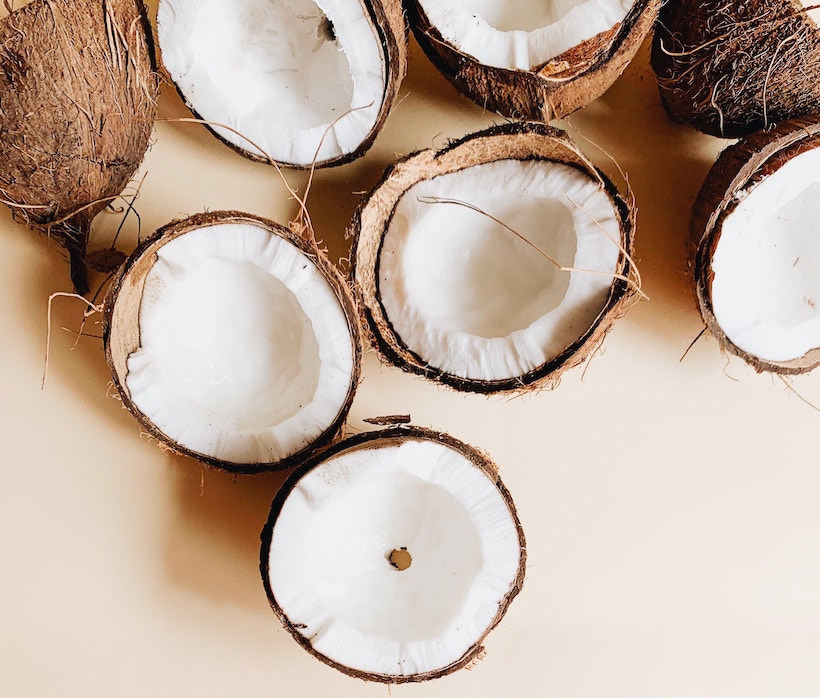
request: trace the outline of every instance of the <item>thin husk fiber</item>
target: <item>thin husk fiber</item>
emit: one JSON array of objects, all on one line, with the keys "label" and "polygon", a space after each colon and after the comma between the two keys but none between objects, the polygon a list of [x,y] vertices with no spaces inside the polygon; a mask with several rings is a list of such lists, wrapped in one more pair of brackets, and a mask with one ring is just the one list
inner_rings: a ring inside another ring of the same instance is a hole
[{"label": "thin husk fiber", "polygon": [[[410,154],[387,169],[381,180],[364,199],[354,215],[348,234],[353,237],[352,272],[363,315],[362,321],[372,342],[384,360],[405,370],[462,391],[483,393],[512,392],[555,387],[564,371],[580,364],[598,348],[614,322],[625,314],[634,301],[639,290],[639,278],[632,257],[634,240],[635,210],[630,196],[622,197],[613,183],[589,160],[563,131],[540,123],[513,122],[468,135],[439,151],[429,149]],[[416,183],[477,165],[505,159],[553,161],[576,168],[598,182],[611,201],[619,219],[621,253],[617,269],[605,307],[590,327],[577,340],[554,359],[524,375],[498,380],[466,379],[431,366],[404,343],[392,326],[382,304],[378,287],[379,257],[384,236],[401,197]]]},{"label": "thin husk fiber", "polygon": [[[426,428],[406,424],[363,433],[350,437],[311,457],[298,467],[289,477],[274,499],[268,520],[261,534],[260,571],[269,602],[275,614],[297,643],[319,660],[353,678],[388,684],[415,683],[436,679],[461,669],[468,668],[478,661],[484,654],[483,642],[488,634],[499,624],[513,600],[521,590],[525,580],[527,555],[525,535],[511,494],[502,481],[496,463],[485,453],[447,434]],[[276,521],[288,497],[304,476],[330,458],[340,453],[356,449],[381,449],[412,440],[435,441],[458,452],[477,469],[486,475],[498,490],[514,522],[518,537],[520,555],[515,579],[499,603],[496,614],[470,649],[460,658],[449,665],[430,672],[402,675],[394,675],[370,673],[338,663],[317,651],[311,644],[311,638],[305,636],[283,610],[276,597],[276,590],[270,585],[269,558]]]},{"label": "thin husk fiber", "polygon": [[150,27],[142,0],[36,0],[0,20],[0,198],[12,211],[16,219],[60,242],[69,254],[72,282],[79,294],[89,291],[85,259],[92,218],[124,190],[145,155],[155,115],[158,86]]},{"label": "thin husk fiber", "polygon": [[409,21],[417,41],[430,60],[459,91],[483,108],[514,119],[548,122],[562,118],[585,106],[603,94],[623,72],[652,28],[662,0],[636,0],[623,22],[595,36],[532,70],[514,70],[487,66],[450,44],[430,22],[417,0],[407,3]]},{"label": "thin husk fiber", "polygon": [[723,0],[670,0],[662,8],[653,41],[651,61],[656,74],[663,103],[672,120],[689,124],[708,134],[729,138],[742,137],[785,120],[813,113],[820,109],[820,31],[798,0],[748,0],[742,3]]},{"label": "thin husk fiber", "polygon": [[820,348],[814,349],[791,361],[779,362],[766,361],[750,354],[733,343],[725,334],[715,316],[712,304],[711,289],[714,276],[711,263],[720,238],[723,223],[749,191],[764,178],[772,174],[792,158],[806,151],[820,146],[820,115],[783,122],[771,130],[757,132],[724,150],[705,179],[694,206],[690,226],[693,244],[697,246],[694,256],[694,283],[699,307],[704,323],[724,351],[739,357],[759,372],[767,371],[780,374],[798,374],[810,371],[820,364]]},{"label": "thin husk fiber", "polygon": [[[168,223],[147,239],[130,255],[112,279],[103,304],[103,341],[106,360],[111,371],[114,387],[123,404],[136,418],[144,432],[157,440],[160,446],[179,454],[194,458],[205,464],[236,473],[251,473],[288,468],[300,462],[316,451],[336,442],[341,438],[343,426],[359,382],[362,352],[357,308],[347,282],[312,238],[263,218],[238,211],[214,211],[195,215]],[[253,225],[290,242],[315,264],[333,290],[348,322],[353,350],[353,371],[344,402],[335,419],[315,441],[302,450],[276,462],[260,463],[233,463],[188,449],[165,434],[134,404],[126,383],[128,356],[140,347],[140,309],[146,278],[157,259],[157,250],[170,241],[195,229],[226,223],[243,223]]]}]

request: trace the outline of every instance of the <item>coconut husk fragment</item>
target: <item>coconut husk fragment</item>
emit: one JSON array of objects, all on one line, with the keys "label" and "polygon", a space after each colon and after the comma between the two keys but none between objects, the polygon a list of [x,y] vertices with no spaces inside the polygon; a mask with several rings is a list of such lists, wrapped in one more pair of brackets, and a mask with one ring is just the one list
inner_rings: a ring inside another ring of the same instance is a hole
[{"label": "coconut husk fragment", "polygon": [[691,125],[707,134],[728,138],[742,137],[785,120],[817,112],[820,108],[820,31],[799,0],[747,0],[741,3],[722,0],[670,0],[662,7],[653,41],[651,61],[657,77],[662,102],[673,120]]},{"label": "coconut husk fragment", "polygon": [[146,152],[156,110],[157,82],[153,44],[145,7],[140,0],[36,0],[0,20],[0,197],[19,220],[59,241],[69,253],[72,281],[80,294],[88,291],[85,257],[92,219],[124,190]]}]

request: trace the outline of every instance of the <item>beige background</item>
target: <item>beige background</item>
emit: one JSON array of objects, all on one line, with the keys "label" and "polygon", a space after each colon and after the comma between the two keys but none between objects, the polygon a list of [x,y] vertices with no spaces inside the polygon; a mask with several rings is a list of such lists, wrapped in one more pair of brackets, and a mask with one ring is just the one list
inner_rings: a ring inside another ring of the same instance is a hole
[{"label": "beige background", "polygon": [[[3,458],[0,473],[0,690],[3,696],[393,696],[731,697],[820,695],[820,468],[815,450],[820,415],[779,379],[756,375],[704,337],[681,359],[701,328],[687,269],[686,233],[689,208],[711,161],[724,143],[668,122],[659,103],[645,49],[613,90],[565,124],[612,155],[627,172],[639,203],[637,255],[649,301],[638,304],[615,327],[592,362],[567,374],[557,390],[515,399],[459,395],[365,358],[363,382],[351,410],[350,432],[360,431],[367,416],[410,412],[416,423],[449,432],[488,451],[500,464],[528,536],[529,564],[524,590],[486,644],[487,657],[474,668],[423,686],[384,687],[352,680],[314,660],[283,631],[268,606],[258,573],[258,537],[282,474],[235,477],[162,452],[108,393],[109,376],[97,338],[76,338],[84,309],[77,299],[55,298],[48,379],[42,390],[49,294],[70,289],[60,250],[0,213],[0,276],[5,282],[0,311]],[[196,125],[160,121],[140,175],[145,176],[137,206],[143,235],[177,217],[208,209],[235,208],[286,222],[295,210],[273,168],[243,160]],[[398,155],[433,146],[500,120],[457,95],[413,45],[403,96],[369,155],[354,164],[317,174],[309,203],[318,232],[337,259],[348,254],[343,232],[360,195]],[[172,88],[163,90],[160,109],[163,119],[188,115]],[[820,405],[819,374],[793,381],[799,395]],[[98,245],[106,245],[120,217],[105,213],[98,220]],[[587,142],[586,151],[615,177],[611,161]],[[91,316],[85,330],[99,334],[98,315]],[[136,221],[130,217],[125,229],[135,237]],[[301,187],[304,174],[287,175]]]}]

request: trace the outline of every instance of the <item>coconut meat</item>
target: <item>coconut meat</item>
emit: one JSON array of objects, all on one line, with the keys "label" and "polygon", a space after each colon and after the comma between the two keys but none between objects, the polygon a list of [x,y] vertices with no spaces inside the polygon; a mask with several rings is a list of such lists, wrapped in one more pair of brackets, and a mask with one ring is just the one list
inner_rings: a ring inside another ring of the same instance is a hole
[{"label": "coconut meat", "polygon": [[158,11],[158,33],[164,65],[194,111],[204,118],[222,138],[246,151],[281,162],[304,166],[354,152],[375,126],[383,102],[385,86],[384,53],[373,26],[361,4],[355,0],[280,0],[271,3],[264,0],[161,0]]},{"label": "coconut meat", "polygon": [[[620,257],[620,227],[612,201],[596,180],[574,168],[562,164],[540,161],[501,160],[424,180],[411,187],[399,201],[386,232],[379,258],[378,291],[386,318],[404,345],[430,366],[462,378],[491,381],[523,376],[558,356],[587,332],[606,305]],[[448,200],[467,203],[479,210],[443,201]]]},{"label": "coconut meat", "polygon": [[281,610],[317,652],[338,663],[364,672],[388,675],[424,674],[444,668],[464,656],[487,633],[517,578],[520,559],[520,544],[514,517],[494,483],[462,454],[435,441],[412,440],[389,446],[354,448],[332,457],[305,475],[287,497],[275,522],[269,556],[270,587]]},{"label": "coconut meat", "polygon": [[158,249],[156,261],[147,276],[139,315],[140,347],[128,357],[126,385],[132,401],[164,434],[189,450],[226,462],[249,464],[276,462],[305,448],[333,423],[345,402],[353,371],[354,353],[349,327],[334,291],[314,264],[291,242],[248,223],[226,223],[194,230],[175,238]]},{"label": "coconut meat", "polygon": [[444,40],[462,52],[489,66],[508,69],[529,70],[536,68],[598,34],[610,30],[623,21],[634,3],[630,0],[519,0],[515,2],[500,0],[417,0],[432,26],[436,28]]},{"label": "coconut meat", "polygon": [[820,236],[817,229],[820,216],[820,148],[816,148],[791,159],[751,189],[724,220],[712,261],[711,301],[716,320],[727,337],[744,351],[763,360],[777,362],[794,360],[820,345]]}]

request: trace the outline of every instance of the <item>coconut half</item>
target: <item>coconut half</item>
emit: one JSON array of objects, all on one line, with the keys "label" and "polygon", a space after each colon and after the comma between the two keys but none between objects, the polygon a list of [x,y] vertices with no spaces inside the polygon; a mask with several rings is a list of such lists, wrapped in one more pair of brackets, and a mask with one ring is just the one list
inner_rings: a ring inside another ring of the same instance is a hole
[{"label": "coconut half", "polygon": [[820,205],[820,121],[807,119],[786,122],[767,132],[757,133],[726,149],[711,170],[696,201],[692,221],[692,233],[700,241],[695,262],[696,286],[700,308],[706,325],[724,349],[744,359],[756,369],[784,373],[803,373],[820,364],[820,237],[817,232]]},{"label": "coconut half", "polygon": [[414,427],[398,427],[356,436],[331,448],[296,471],[277,496],[262,536],[261,573],[272,607],[294,638],[317,658],[352,676],[395,684],[435,678],[470,664],[482,651],[481,643],[489,631],[497,625],[523,584],[526,558],[524,536],[510,495],[499,478],[495,465],[475,449],[446,435]]},{"label": "coconut half", "polygon": [[407,4],[410,22],[417,40],[430,59],[458,90],[483,107],[513,118],[546,121],[561,118],[586,105],[604,93],[624,70],[651,29],[661,4],[660,0],[529,0],[514,2],[499,0],[412,0]]},{"label": "coconut half", "polygon": [[612,184],[571,142],[564,133],[541,124],[507,124],[467,137],[438,152],[430,150],[415,153],[393,166],[361,205],[354,219],[354,276],[373,340],[386,359],[403,368],[464,391],[489,392],[555,383],[563,370],[584,361],[633,298],[632,222],[630,209]]},{"label": "coconut half", "polygon": [[748,0],[741,2],[706,0],[669,0],[662,8],[653,40],[651,62],[657,76],[662,103],[673,120],[689,124],[708,134],[729,138],[742,137],[785,120],[815,113],[820,105],[820,11],[813,0]]},{"label": "coconut half", "polygon": [[146,153],[155,115],[158,86],[151,31],[146,12],[141,0],[107,0],[103,2],[75,2],[71,0],[35,0],[0,20],[0,198],[20,221],[60,242],[69,253],[72,283],[80,294],[88,292],[86,254],[93,218],[124,190]]},{"label": "coconut half", "polygon": [[105,348],[115,385],[124,402],[147,432],[175,451],[225,469],[242,472],[285,467],[338,437],[359,377],[360,343],[353,302],[341,277],[309,241],[272,222],[234,211],[198,215],[170,224],[140,246],[115,278],[105,302]]},{"label": "coconut half", "polygon": [[363,154],[371,146],[395,99],[406,67],[407,33],[400,0],[235,0],[229,3],[218,0],[160,0],[158,10],[158,36],[165,68],[189,107],[226,143],[247,157],[298,167],[322,166],[345,163]]}]

